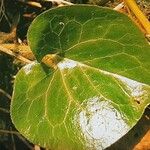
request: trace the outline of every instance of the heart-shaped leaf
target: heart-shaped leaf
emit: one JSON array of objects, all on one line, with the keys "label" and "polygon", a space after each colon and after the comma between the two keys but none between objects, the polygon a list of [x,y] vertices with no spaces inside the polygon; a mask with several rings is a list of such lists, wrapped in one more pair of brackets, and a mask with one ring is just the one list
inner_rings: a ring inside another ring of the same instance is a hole
[{"label": "heart-shaped leaf", "polygon": [[[20,70],[16,77],[11,108],[11,113],[12,119],[17,129],[26,137],[34,143],[55,150],[64,149],[73,150],[80,150],[84,149],[99,150],[108,147],[129,131],[137,122],[140,118],[145,108],[150,102],[150,48],[143,35],[130,19],[126,16],[112,10],[95,6],[79,5],[73,5],[49,10],[37,17],[33,22],[29,30],[28,35],[29,44],[39,63],[35,62],[24,67]],[[40,62],[45,58],[47,54],[51,54],[49,62],[51,67],[47,67]]]}]

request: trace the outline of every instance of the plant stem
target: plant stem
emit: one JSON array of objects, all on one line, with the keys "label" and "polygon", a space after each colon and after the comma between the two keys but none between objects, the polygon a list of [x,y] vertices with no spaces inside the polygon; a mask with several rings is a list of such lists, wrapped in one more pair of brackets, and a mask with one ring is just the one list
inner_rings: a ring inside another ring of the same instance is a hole
[{"label": "plant stem", "polygon": [[139,8],[136,3],[135,0],[124,0],[124,1],[129,8],[134,14],[144,28],[146,32],[146,34],[150,35],[150,23],[143,13]]}]

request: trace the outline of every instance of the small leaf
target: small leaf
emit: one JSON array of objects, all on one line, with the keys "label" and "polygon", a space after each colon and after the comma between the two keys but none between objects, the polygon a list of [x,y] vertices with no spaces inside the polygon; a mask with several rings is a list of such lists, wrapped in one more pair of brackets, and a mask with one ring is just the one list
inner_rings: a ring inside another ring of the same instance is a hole
[{"label": "small leaf", "polygon": [[[137,27],[132,22],[128,17],[112,10],[95,6],[79,5],[73,5],[49,10],[36,18],[33,22],[29,30],[28,35],[29,44],[36,57],[39,62],[30,64],[22,68],[19,72],[16,77],[14,88],[13,98],[11,106],[11,113],[12,119],[17,129],[26,137],[34,143],[53,150],[66,149],[70,150],[73,149],[80,150],[85,149],[98,150],[106,148],[115,142],[125,134],[135,125],[142,115],[145,108],[150,102],[150,48],[144,37]],[[50,54],[55,57],[50,60],[56,62],[57,69],[52,69],[53,64],[46,68],[40,61]],[[59,61],[55,60],[58,56]]]}]

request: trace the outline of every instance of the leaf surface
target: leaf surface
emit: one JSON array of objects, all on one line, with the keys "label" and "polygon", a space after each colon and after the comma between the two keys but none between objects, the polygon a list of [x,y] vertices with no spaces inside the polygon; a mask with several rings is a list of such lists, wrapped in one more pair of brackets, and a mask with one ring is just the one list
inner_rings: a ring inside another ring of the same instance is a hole
[{"label": "leaf surface", "polygon": [[[47,11],[36,18],[33,22],[29,30],[28,35],[29,44],[35,56],[39,62],[30,64],[21,69],[17,75],[15,82],[11,111],[12,119],[15,125],[20,132],[31,141],[44,147],[47,147],[53,150],[64,149],[76,149],[80,150],[84,149],[99,150],[108,147],[129,131],[137,122],[140,118],[145,108],[150,102],[150,48],[144,37],[137,27],[130,21],[128,17],[112,10],[95,6],[79,5],[73,5],[54,9]],[[45,67],[40,61],[48,54],[52,54],[61,57],[61,61],[56,64],[57,68],[55,70],[50,67]]]}]

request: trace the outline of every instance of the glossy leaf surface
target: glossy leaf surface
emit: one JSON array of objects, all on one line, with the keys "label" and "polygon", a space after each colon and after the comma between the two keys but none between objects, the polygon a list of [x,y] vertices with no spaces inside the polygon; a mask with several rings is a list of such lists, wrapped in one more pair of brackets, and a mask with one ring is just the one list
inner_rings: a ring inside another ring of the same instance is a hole
[{"label": "glossy leaf surface", "polygon": [[[132,22],[128,17],[112,10],[93,6],[82,6],[74,5],[50,10],[42,14],[33,21],[28,33],[29,44],[39,63],[33,63],[28,65],[21,69],[17,75],[14,88],[13,101],[12,100],[11,111],[12,119],[15,125],[20,132],[31,141],[44,147],[47,147],[53,150],[63,149],[74,150],[90,149],[98,150],[103,149],[112,144],[129,131],[137,122],[140,118],[145,108],[150,102],[150,48],[144,37],[137,27]],[[43,57],[48,54],[54,54],[61,57],[61,61],[54,65],[58,66],[55,70],[40,63]]]}]

